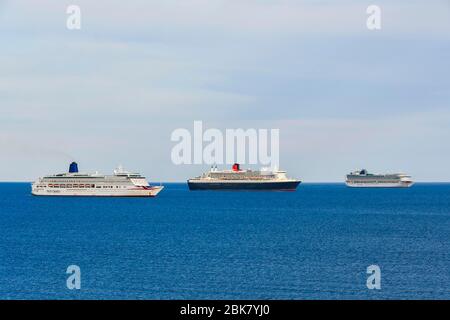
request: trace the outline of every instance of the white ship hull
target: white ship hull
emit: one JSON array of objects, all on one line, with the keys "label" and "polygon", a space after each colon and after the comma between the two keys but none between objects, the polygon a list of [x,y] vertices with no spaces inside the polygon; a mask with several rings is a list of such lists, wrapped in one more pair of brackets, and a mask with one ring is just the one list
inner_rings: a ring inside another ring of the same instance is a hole
[{"label": "white ship hull", "polygon": [[348,182],[347,180],[346,184],[348,187],[365,188],[405,188],[410,187],[414,184],[411,182],[403,182],[403,181],[395,183],[381,183],[383,182],[377,183],[360,183]]},{"label": "white ship hull", "polygon": [[78,196],[101,197],[154,197],[165,187],[161,186],[156,186],[143,189],[145,188],[127,189],[120,189],[116,190],[112,189],[70,189],[36,188],[32,187],[32,194],[36,196]]}]

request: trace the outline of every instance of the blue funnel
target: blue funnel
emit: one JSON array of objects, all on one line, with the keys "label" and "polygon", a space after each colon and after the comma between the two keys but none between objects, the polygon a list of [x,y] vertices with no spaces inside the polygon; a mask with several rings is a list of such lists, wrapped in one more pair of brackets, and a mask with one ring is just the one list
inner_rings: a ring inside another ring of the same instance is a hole
[{"label": "blue funnel", "polygon": [[69,169],[69,173],[78,173],[78,166],[76,162],[72,162],[70,165]]}]

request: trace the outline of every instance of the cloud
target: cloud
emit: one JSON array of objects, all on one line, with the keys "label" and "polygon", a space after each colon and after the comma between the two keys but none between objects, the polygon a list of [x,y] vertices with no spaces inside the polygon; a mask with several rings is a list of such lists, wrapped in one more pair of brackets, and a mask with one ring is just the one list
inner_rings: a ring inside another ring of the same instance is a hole
[{"label": "cloud", "polygon": [[450,139],[450,132],[448,128],[448,122],[450,118],[450,108],[444,107],[429,111],[425,111],[388,117],[345,119],[307,118],[301,119],[277,121],[264,124],[280,128],[281,143],[280,148],[280,163],[292,173],[302,177],[306,181],[342,181],[343,176],[351,170],[359,168],[366,168],[373,172],[400,172],[405,171],[413,175],[417,181],[448,181],[448,172],[446,163],[450,156],[450,149],[444,146],[442,142]]},{"label": "cloud", "polygon": [[[308,180],[338,180],[346,172],[356,166],[365,166],[380,170],[400,169],[410,171],[422,179],[439,179],[438,170],[450,156],[439,141],[449,136],[448,121],[449,97],[448,60],[450,11],[446,2],[434,1],[425,3],[418,1],[378,2],[382,8],[383,30],[375,33],[367,30],[365,9],[370,3],[351,1],[190,1],[77,1],[82,10],[82,30],[67,31],[65,8],[73,2],[44,0],[33,6],[27,1],[4,1],[0,7],[0,35],[2,39],[2,54],[0,58],[0,137],[2,148],[0,179],[31,179],[44,173],[67,169],[64,154],[69,154],[88,168],[108,171],[119,162],[135,169],[161,180],[182,180],[203,170],[202,166],[174,167],[170,161],[170,132],[179,127],[190,128],[194,120],[203,120],[207,126],[225,128],[281,128],[283,148],[281,162],[292,173]],[[424,169],[427,162],[435,163],[432,169]],[[33,166],[26,165],[30,158],[35,162]]]},{"label": "cloud", "polygon": [[[119,37],[143,38],[159,40],[174,39],[178,41],[198,39],[213,41],[218,37],[225,38],[285,36],[307,36],[366,33],[366,8],[373,3],[352,1],[322,1],[268,0],[264,1],[254,0],[227,1],[223,0],[179,0],[153,1],[137,0],[126,2],[116,0],[110,1],[94,1],[80,0],[76,2],[82,10],[82,27],[84,31],[103,36],[112,35]],[[395,34],[448,34],[450,11],[443,9],[449,5],[439,0],[429,1],[426,5],[421,1],[393,1],[381,0],[376,3],[382,8],[383,25],[386,31]],[[27,0],[7,1],[3,8],[2,25],[7,30],[20,30],[38,34],[49,33],[65,33],[65,8],[73,2],[67,1],[43,0],[37,5],[31,5]]]}]

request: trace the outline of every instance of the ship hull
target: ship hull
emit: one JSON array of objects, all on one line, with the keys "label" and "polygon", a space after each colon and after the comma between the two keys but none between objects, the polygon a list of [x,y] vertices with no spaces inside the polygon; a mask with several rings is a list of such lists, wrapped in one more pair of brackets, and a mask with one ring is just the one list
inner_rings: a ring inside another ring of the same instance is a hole
[{"label": "ship hull", "polygon": [[407,188],[412,186],[413,184],[412,182],[408,182],[388,183],[356,183],[346,182],[347,187],[358,188]]},{"label": "ship hull", "polygon": [[195,191],[209,190],[220,191],[295,191],[301,181],[284,181],[262,182],[250,182],[246,181],[238,182],[226,182],[222,181],[218,182],[204,181],[192,181],[188,180],[188,186],[190,190]]},{"label": "ship hull", "polygon": [[147,189],[142,189],[114,190],[93,190],[59,189],[43,188],[39,189],[33,188],[32,191],[32,195],[37,196],[63,196],[86,197],[156,197],[159,192],[165,187],[161,186],[157,186],[155,187],[151,187]]}]

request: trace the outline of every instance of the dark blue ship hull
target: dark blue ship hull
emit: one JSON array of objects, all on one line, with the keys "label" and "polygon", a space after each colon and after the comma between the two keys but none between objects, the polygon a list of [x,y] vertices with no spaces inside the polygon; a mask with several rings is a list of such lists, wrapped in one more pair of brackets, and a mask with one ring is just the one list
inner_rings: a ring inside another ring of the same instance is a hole
[{"label": "dark blue ship hull", "polygon": [[192,182],[188,181],[189,189],[194,191],[198,190],[237,191],[295,191],[297,187],[300,183],[300,181],[291,181],[269,182]]}]

